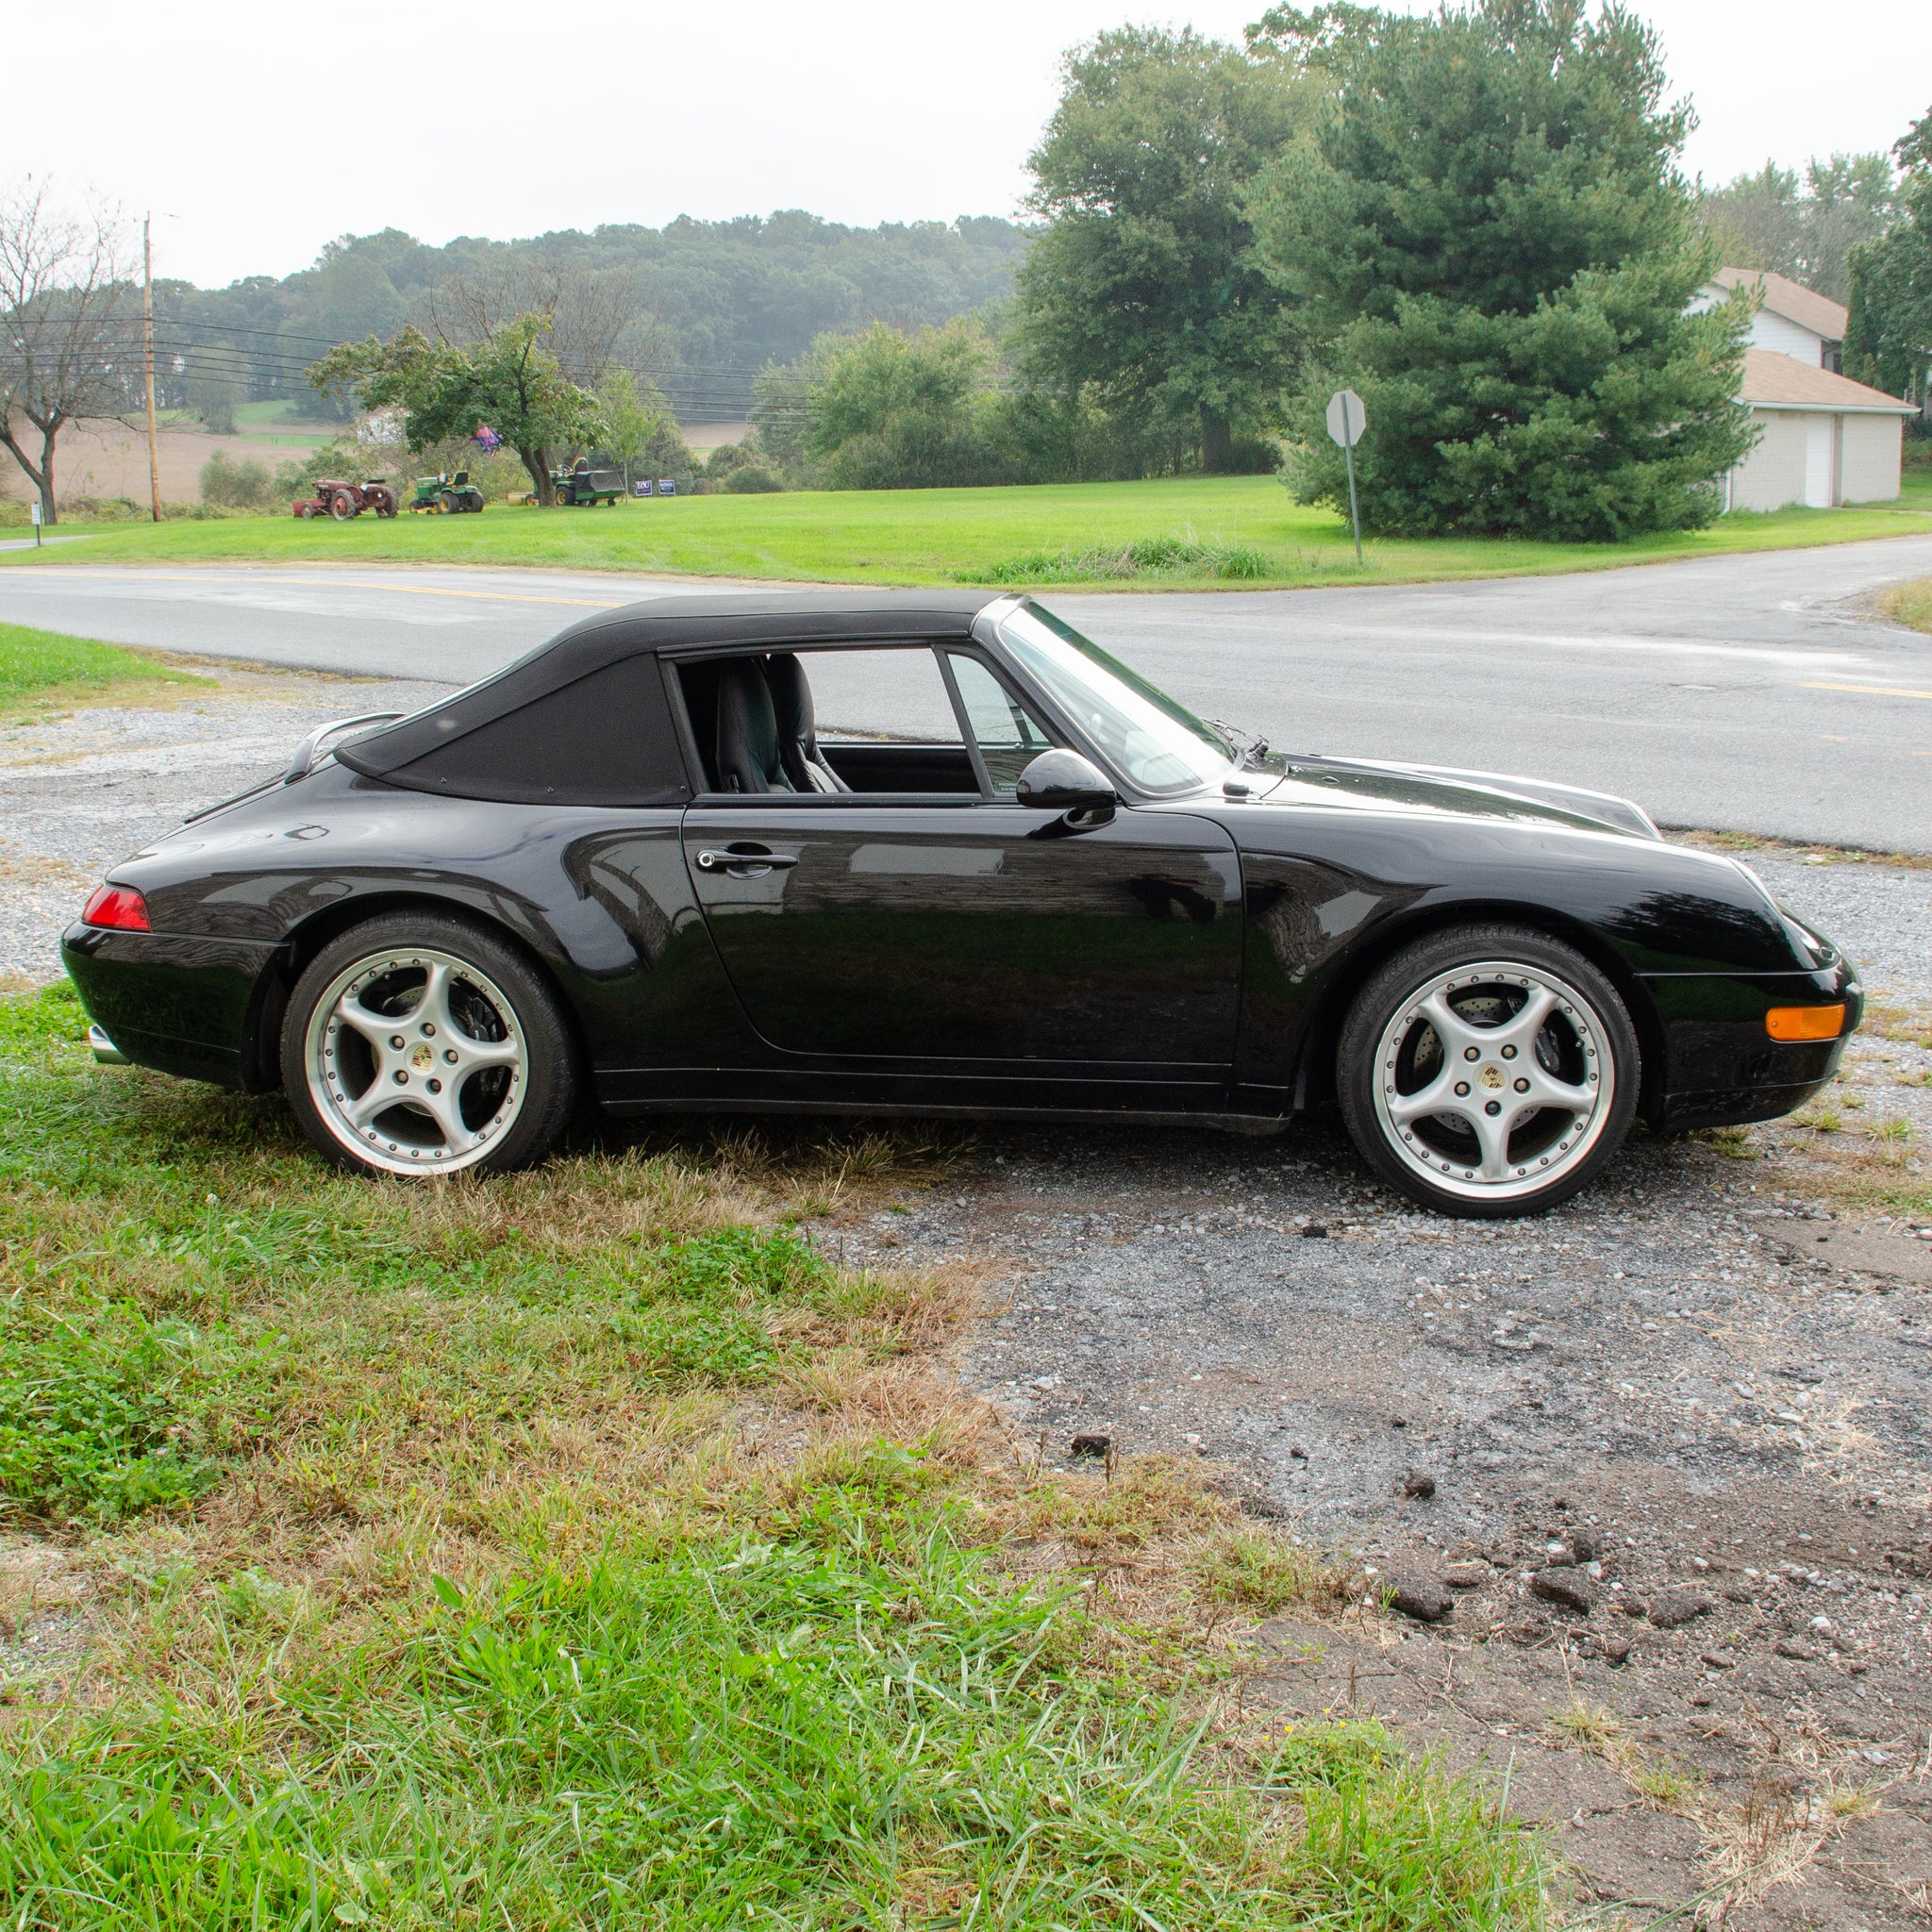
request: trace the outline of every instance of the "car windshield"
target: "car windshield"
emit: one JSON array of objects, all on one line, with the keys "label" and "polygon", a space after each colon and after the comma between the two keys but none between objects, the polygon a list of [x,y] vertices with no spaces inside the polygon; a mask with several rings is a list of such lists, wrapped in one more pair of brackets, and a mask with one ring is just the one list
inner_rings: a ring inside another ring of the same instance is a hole
[{"label": "car windshield", "polygon": [[1220,784],[1236,767],[1236,750],[1218,732],[1058,619],[1028,603],[1000,620],[999,639],[1022,667],[1060,705],[1104,755],[1135,787],[1150,792],[1166,793]]}]

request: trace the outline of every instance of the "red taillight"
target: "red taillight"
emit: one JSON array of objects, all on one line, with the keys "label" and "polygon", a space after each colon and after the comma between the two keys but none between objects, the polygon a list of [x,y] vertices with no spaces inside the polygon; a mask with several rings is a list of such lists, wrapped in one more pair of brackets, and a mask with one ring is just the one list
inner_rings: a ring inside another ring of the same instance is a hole
[{"label": "red taillight", "polygon": [[96,926],[146,932],[152,929],[144,899],[139,891],[124,886],[105,884],[92,896],[83,912],[83,923]]}]

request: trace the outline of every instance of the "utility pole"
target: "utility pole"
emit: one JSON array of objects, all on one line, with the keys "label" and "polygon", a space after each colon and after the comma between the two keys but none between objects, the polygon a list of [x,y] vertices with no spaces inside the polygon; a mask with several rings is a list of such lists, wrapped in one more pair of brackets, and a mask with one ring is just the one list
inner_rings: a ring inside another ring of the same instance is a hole
[{"label": "utility pole", "polygon": [[160,506],[155,391],[151,226],[151,214],[143,217],[143,316],[146,425],[150,464],[151,520],[158,525],[160,520]]}]

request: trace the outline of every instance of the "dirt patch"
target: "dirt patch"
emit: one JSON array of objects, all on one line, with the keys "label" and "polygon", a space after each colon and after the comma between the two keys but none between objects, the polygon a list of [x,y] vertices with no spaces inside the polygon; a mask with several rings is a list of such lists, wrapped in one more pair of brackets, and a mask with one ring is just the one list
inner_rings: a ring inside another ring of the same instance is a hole
[{"label": "dirt patch", "polygon": [[[85,419],[63,429],[55,453],[58,499],[125,497],[145,506],[151,491],[145,424],[110,419]],[[165,429],[157,438],[161,498],[166,503],[199,503],[201,469],[217,451],[237,461],[254,458],[273,472],[279,463],[305,458],[313,445],[307,440],[277,441],[272,434],[216,435],[195,430]],[[9,456],[0,471],[0,496],[25,501],[34,493],[28,479]]]}]

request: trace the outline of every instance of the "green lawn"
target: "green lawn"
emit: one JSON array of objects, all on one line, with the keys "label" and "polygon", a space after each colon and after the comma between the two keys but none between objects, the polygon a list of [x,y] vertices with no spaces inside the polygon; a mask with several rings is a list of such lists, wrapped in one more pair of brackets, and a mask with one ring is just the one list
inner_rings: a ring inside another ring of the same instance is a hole
[{"label": "green lawn", "polygon": [[[283,517],[72,528],[84,541],[4,556],[8,568],[84,562],[311,561],[446,563],[565,567],[808,581],[918,584],[1094,581],[1127,545],[1193,544],[1197,564],[1130,578],[1132,582],[1294,586],[1564,573],[1646,561],[1932,531],[1932,477],[1916,475],[1899,505],[1729,517],[1710,530],[1607,546],[1507,541],[1371,541],[1358,570],[1344,523],[1330,512],[1292,506],[1278,483],[1267,477],[1168,479],[1128,483],[945,491],[722,495],[625,503],[613,508],[543,510],[494,505],[480,517],[360,519],[344,525]],[[1079,566],[1058,576],[1052,560],[1063,553]]]},{"label": "green lawn", "polygon": [[[34,1932],[276,1932],[790,1927],[1189,1932],[1316,1924],[1342,1932],[1533,1932],[1552,1920],[1541,1843],[1368,1722],[1285,1725],[1240,1679],[1267,1666],[1240,1634],[1280,1607],[1335,1611],[1335,1575],[1274,1527],[1245,1523],[1189,1468],[1130,1457],[1104,1478],[1063,1478],[1026,1461],[936,1360],[974,1307],[964,1277],[854,1273],[824,1258],[820,1228],[911,1200],[959,1156],[901,1136],[607,1135],[530,1174],[480,1185],[366,1184],[321,1168],[279,1105],[91,1063],[70,989],[0,999],[0,1502],[17,1555],[0,1585],[0,1919]],[[1132,1577],[1125,1610],[1091,1574]]]},{"label": "green lawn", "polygon": [[144,702],[214,682],[137,653],[105,642],[0,623],[0,722],[81,705]]}]

